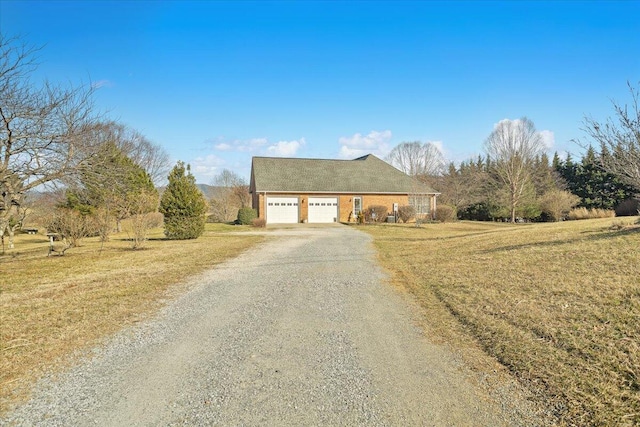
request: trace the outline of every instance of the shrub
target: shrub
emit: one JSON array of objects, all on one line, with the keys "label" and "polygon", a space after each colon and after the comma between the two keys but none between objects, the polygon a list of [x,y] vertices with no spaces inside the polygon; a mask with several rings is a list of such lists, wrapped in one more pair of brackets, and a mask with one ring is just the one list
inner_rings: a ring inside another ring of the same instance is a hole
[{"label": "shrub", "polygon": [[552,219],[555,221],[561,221],[571,210],[574,207],[580,202],[580,198],[568,191],[553,189],[542,195],[540,199],[540,205],[543,213],[547,214]]},{"label": "shrub", "polygon": [[364,213],[367,222],[385,222],[387,218],[388,207],[381,205],[372,205],[367,208]]},{"label": "shrub", "polygon": [[409,205],[398,206],[398,216],[401,221],[405,223],[406,223],[415,217],[416,211],[414,207]]},{"label": "shrub", "polygon": [[253,227],[259,228],[263,228],[266,227],[266,220],[263,218],[255,218],[252,222]]},{"label": "shrub", "polygon": [[149,226],[152,228],[158,228],[162,226],[164,221],[164,219],[163,215],[159,212],[152,212],[146,215],[148,215]]},{"label": "shrub", "polygon": [[257,213],[255,209],[249,208],[241,208],[238,210],[237,219],[237,223],[241,224],[242,225],[251,225],[253,221],[253,220],[257,218]]},{"label": "shrub", "polygon": [[598,218],[608,218],[615,217],[615,211],[611,210],[603,209],[588,209],[583,207],[571,210],[568,215],[568,219],[573,220],[591,219]]},{"label": "shrub", "polygon": [[497,209],[495,205],[488,202],[480,202],[468,206],[460,210],[458,214],[458,218],[464,220],[491,221],[495,219],[494,214],[496,213]]},{"label": "shrub", "polygon": [[195,179],[191,173],[189,165],[185,166],[183,162],[178,162],[171,172],[168,178],[169,182],[167,187],[162,196],[160,204],[160,212],[164,215],[165,235],[170,239],[193,239],[199,237],[204,231],[207,208],[205,197],[195,183]]},{"label": "shrub", "polygon": [[633,199],[627,199],[619,204],[615,209],[616,216],[635,216],[640,214],[640,201]]},{"label": "shrub", "polygon": [[77,247],[81,245],[81,241],[86,237],[96,235],[97,226],[93,217],[89,215],[82,215],[77,210],[65,208],[58,208],[53,213],[46,225],[47,231],[51,233],[57,233],[62,239],[66,239],[71,247]]},{"label": "shrub", "polygon": [[237,210],[240,206],[231,206],[229,200],[225,200],[218,198],[212,198],[209,200],[210,206],[210,214],[208,217],[207,221],[213,223],[224,223],[233,222],[235,218],[234,216],[237,215]]},{"label": "shrub", "polygon": [[436,220],[442,222],[450,222],[456,220],[456,212],[454,208],[448,205],[438,205],[436,210],[435,217]]}]

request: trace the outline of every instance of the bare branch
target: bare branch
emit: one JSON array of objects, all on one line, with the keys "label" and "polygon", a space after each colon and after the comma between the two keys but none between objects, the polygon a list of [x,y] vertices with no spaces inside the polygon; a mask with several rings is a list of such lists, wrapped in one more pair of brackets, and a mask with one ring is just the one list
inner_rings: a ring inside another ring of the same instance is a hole
[{"label": "bare branch", "polygon": [[400,144],[393,149],[386,158],[386,161],[407,174],[413,176],[436,176],[442,174],[444,167],[444,159],[443,155],[437,146],[431,142],[422,143],[418,141],[406,142]]},{"label": "bare branch", "polygon": [[29,78],[37,65],[33,55],[39,50],[23,43],[17,38],[10,38],[0,35],[0,192],[3,196],[3,207],[0,211],[0,228],[5,228],[8,220],[20,205],[25,192],[46,183],[58,180],[73,172],[86,153],[86,132],[95,120],[92,98],[93,90],[90,86],[67,87],[46,82],[40,87],[33,86]]},{"label": "bare branch", "polygon": [[640,110],[639,106],[640,98],[640,81],[635,89],[629,82],[628,86],[631,96],[631,103],[622,105],[613,101],[614,117],[609,118],[604,122],[600,122],[590,117],[585,117],[583,129],[590,139],[600,145],[603,153],[602,160],[602,167],[608,172],[616,176],[622,181],[640,191]]},{"label": "bare branch", "polygon": [[509,195],[511,216],[511,221],[515,223],[515,212],[522,198],[526,195],[526,191],[531,182],[532,172],[532,164],[535,158],[544,152],[544,144],[541,136],[537,131],[532,121],[525,117],[517,120],[501,120],[484,143],[485,152],[493,162],[493,170],[503,184]]}]

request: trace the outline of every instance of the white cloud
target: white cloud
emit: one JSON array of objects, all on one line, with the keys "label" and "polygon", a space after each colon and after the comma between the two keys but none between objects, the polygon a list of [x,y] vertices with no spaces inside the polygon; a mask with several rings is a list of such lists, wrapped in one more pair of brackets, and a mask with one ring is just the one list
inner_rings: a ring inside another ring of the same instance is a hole
[{"label": "white cloud", "polygon": [[494,124],[494,130],[495,130],[504,123],[512,123],[516,126],[519,121],[520,123],[520,119],[510,120],[512,119],[505,118],[501,120]]},{"label": "white cloud", "polygon": [[357,133],[350,137],[340,137],[339,142],[341,146],[339,154],[340,158],[354,158],[368,154],[374,154],[383,158],[389,151],[389,142],[392,136],[391,130],[385,130],[383,131],[371,131],[368,135],[364,135]]},{"label": "white cloud", "polygon": [[545,130],[539,131],[545,146],[548,150],[552,148],[555,142],[555,139],[554,132],[547,130]]},{"label": "white cloud", "polygon": [[255,152],[263,147],[268,144],[268,140],[265,138],[254,138],[246,140],[237,139],[231,141],[227,141],[222,137],[218,137],[211,142],[217,142],[214,146],[215,149],[219,151],[226,151],[249,152]]},{"label": "white cloud", "polygon": [[295,155],[299,148],[305,145],[305,138],[300,138],[299,140],[285,141],[281,141],[268,147],[267,152],[271,155],[281,157],[291,157]]},{"label": "white cloud", "polygon": [[253,138],[241,146],[241,150],[239,151],[250,151],[248,152],[254,151],[268,144],[268,142],[267,138]]},{"label": "white cloud", "polygon": [[224,165],[225,163],[224,159],[212,154],[205,157],[198,157],[191,162],[190,162],[192,174],[196,177],[196,182],[203,183],[208,183],[219,171],[220,167]]}]

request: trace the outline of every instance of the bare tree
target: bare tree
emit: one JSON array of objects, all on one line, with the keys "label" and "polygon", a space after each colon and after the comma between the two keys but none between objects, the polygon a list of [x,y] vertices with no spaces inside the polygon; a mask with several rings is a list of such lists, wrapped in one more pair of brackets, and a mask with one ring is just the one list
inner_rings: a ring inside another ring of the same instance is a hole
[{"label": "bare tree", "polygon": [[386,157],[386,161],[407,174],[413,176],[437,176],[443,172],[445,162],[443,155],[439,148],[431,142],[422,143],[418,141],[412,142],[404,142],[396,146]]},{"label": "bare tree", "polygon": [[165,181],[171,166],[169,155],[163,147],[152,142],[139,132],[123,124],[112,121],[97,123],[91,130],[90,138],[100,144],[109,143],[113,143],[120,149],[122,153],[147,172],[155,184],[158,185]]},{"label": "bare tree", "polygon": [[72,173],[90,154],[90,142],[85,137],[95,121],[92,99],[94,89],[90,86],[66,87],[45,82],[39,87],[34,87],[30,77],[37,66],[34,57],[38,49],[26,45],[17,38],[8,38],[0,33],[0,196],[0,234],[5,232],[11,218],[23,202],[25,192],[51,182],[59,180]]},{"label": "bare tree", "polygon": [[73,209],[58,207],[54,211],[50,217],[48,224],[46,224],[47,228],[50,232],[55,233],[62,239],[67,241],[70,247],[79,247],[84,238],[94,235],[98,232],[94,218],[87,215],[83,215],[79,212]]},{"label": "bare tree", "polygon": [[629,90],[631,94],[631,101],[630,105],[612,102],[615,115],[614,119],[609,117],[605,122],[599,122],[591,118],[585,118],[583,129],[591,139],[595,140],[601,146],[603,154],[602,159],[602,165],[605,170],[640,192],[640,110],[639,106],[640,98],[640,81],[637,88],[628,83]]},{"label": "bare tree", "polygon": [[215,187],[210,202],[211,213],[216,221],[224,222],[231,221],[235,219],[240,208],[248,207],[251,202],[249,191],[245,180],[237,174],[229,170],[225,169],[213,179],[212,184]]},{"label": "bare tree", "polygon": [[0,236],[2,244],[2,254],[6,253],[5,252],[5,242],[4,238],[6,233],[8,235],[9,249],[14,249],[14,238],[16,230],[23,227],[26,219],[30,213],[30,208],[24,203],[19,206],[17,206],[15,214],[9,217],[7,226],[4,233]]},{"label": "bare tree", "polygon": [[527,190],[530,186],[533,172],[533,160],[544,152],[544,146],[542,138],[532,121],[524,117],[516,120],[503,120],[496,124],[494,129],[485,142],[484,146],[486,154],[492,161],[492,169],[503,185],[508,195],[511,222],[516,222],[516,211],[520,203],[527,195]]},{"label": "bare tree", "polygon": [[157,208],[159,202],[159,198],[157,192],[143,192],[135,198],[129,201],[130,204],[128,210],[131,215],[130,217],[129,230],[131,234],[132,249],[137,249],[142,248],[147,239],[148,232],[155,224],[158,213]]}]

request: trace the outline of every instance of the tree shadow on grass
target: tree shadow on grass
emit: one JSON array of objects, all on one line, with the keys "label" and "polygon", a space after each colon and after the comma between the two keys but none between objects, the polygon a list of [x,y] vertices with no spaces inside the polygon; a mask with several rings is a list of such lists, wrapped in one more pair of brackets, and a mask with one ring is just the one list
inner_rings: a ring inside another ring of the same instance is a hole
[{"label": "tree shadow on grass", "polygon": [[479,251],[483,253],[495,253],[534,248],[555,247],[582,242],[594,242],[606,240],[623,236],[632,235],[636,234],[640,232],[640,226],[629,226],[617,230],[609,228],[598,230],[585,231],[580,233],[583,237],[577,237],[572,239],[556,240],[544,242],[524,243],[499,247],[492,249]]}]

